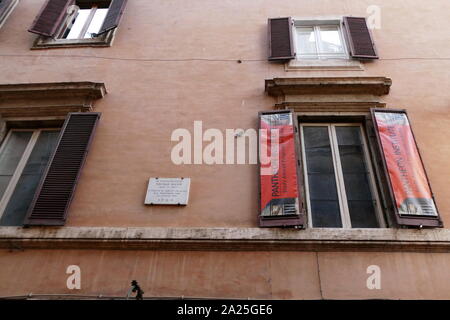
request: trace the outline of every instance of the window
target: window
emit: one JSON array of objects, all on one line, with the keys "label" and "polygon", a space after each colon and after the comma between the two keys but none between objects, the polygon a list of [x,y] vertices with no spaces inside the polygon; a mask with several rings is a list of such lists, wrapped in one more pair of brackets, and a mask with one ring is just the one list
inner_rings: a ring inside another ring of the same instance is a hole
[{"label": "window", "polygon": [[336,22],[335,24],[323,25],[303,25],[295,27],[296,57],[299,59],[313,59],[336,58],[348,58],[348,56],[340,24]]},{"label": "window", "polygon": [[48,0],[43,7],[33,23],[29,31],[40,35],[35,42],[32,49],[39,49],[55,47],[92,46],[111,46],[114,36],[115,31],[120,21],[127,2],[127,0],[99,0],[95,1],[89,0]]},{"label": "window", "polygon": [[0,29],[17,4],[18,2],[18,0],[0,0]]},{"label": "window", "polygon": [[309,223],[310,227],[335,228],[375,228],[384,226],[383,220],[375,185],[367,146],[361,124],[317,123],[303,123],[301,127],[301,136],[303,155],[304,171]]},{"label": "window", "polygon": [[285,71],[294,71],[302,69],[358,70],[363,70],[359,60],[378,59],[373,39],[364,17],[335,17],[324,19],[308,19],[286,17],[282,18],[272,18],[268,19],[269,39],[269,61],[287,62]]},{"label": "window", "polygon": [[[284,77],[265,80],[265,91],[277,100],[276,110],[259,112],[260,138],[259,147],[262,157],[260,163],[260,204],[259,227],[330,228],[382,228],[386,227],[403,228],[443,228],[443,223],[419,151],[406,110],[386,108],[385,104],[377,101],[379,96],[388,94],[392,83],[391,79],[382,77],[302,77],[288,78]],[[275,206],[293,203],[292,198],[298,199],[298,206],[293,210],[279,212]],[[293,120],[280,125],[268,120],[281,117]]]},{"label": "window", "polygon": [[83,8],[76,5],[72,7],[68,10],[69,13],[60,33],[59,38],[66,39],[85,39],[96,38],[103,24],[109,9],[110,3],[107,2],[102,5],[92,4],[85,5]]},{"label": "window", "polygon": [[8,134],[0,149],[0,226],[15,226],[22,225],[25,217],[34,195],[39,182],[49,161],[51,155],[55,149],[59,134],[59,129],[43,129],[27,130],[11,129]]}]

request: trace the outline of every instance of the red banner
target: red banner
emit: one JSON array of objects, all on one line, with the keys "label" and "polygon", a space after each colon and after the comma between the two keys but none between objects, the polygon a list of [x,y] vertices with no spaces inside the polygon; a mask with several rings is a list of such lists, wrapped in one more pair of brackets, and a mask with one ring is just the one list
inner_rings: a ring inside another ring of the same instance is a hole
[{"label": "red banner", "polygon": [[261,216],[275,216],[298,215],[299,210],[298,197],[297,165],[296,161],[295,139],[292,113],[276,113],[264,114],[260,116],[260,159],[261,205]]},{"label": "red banner", "polygon": [[436,208],[422,162],[415,142],[406,113],[396,112],[387,112],[375,111],[374,114],[390,180],[393,191],[396,206],[399,214],[407,216],[438,216]]}]

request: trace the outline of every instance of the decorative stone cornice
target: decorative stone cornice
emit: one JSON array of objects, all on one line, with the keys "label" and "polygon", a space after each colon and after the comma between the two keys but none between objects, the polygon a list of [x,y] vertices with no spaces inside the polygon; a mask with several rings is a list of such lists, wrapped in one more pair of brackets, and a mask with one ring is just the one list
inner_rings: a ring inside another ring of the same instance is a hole
[{"label": "decorative stone cornice", "polygon": [[296,77],[294,78],[278,78],[270,79],[265,81],[265,91],[271,96],[280,97],[278,96],[293,95],[310,95],[341,94],[358,94],[379,96],[388,94],[392,82],[390,78],[382,77]]},{"label": "decorative stone cornice", "polygon": [[293,110],[296,112],[308,112],[312,110],[319,112],[334,112],[338,107],[340,112],[366,112],[372,108],[385,108],[387,104],[378,102],[350,102],[346,101],[342,102],[337,101],[333,102],[309,102],[301,101],[295,102],[283,102],[275,105],[275,109],[288,109]]},{"label": "decorative stone cornice", "polygon": [[91,111],[93,108],[93,101],[104,97],[107,92],[104,83],[86,82],[62,82],[58,83],[39,83],[17,84],[0,84],[0,115],[3,119],[7,118],[24,117],[66,116],[68,112],[80,112]]},{"label": "decorative stone cornice", "polygon": [[0,227],[0,248],[7,249],[104,249],[141,250],[213,250],[236,251],[366,251],[389,252],[395,251],[402,252],[450,252],[450,229],[353,229],[349,230],[319,229],[307,229],[303,230],[287,229],[236,228],[123,228],[81,227],[50,227],[42,228]]}]

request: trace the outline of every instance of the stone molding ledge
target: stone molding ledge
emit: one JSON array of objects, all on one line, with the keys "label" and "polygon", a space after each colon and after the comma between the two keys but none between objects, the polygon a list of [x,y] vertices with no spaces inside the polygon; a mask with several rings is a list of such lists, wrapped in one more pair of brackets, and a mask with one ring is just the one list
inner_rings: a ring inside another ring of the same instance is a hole
[{"label": "stone molding ledge", "polygon": [[375,96],[388,95],[392,83],[392,79],[385,77],[295,77],[291,78],[277,78],[265,80],[265,91],[271,96],[275,97],[289,95],[341,94],[369,94]]},{"label": "stone molding ledge", "polygon": [[450,252],[450,229],[355,229],[347,230],[325,229],[307,229],[303,230],[289,229],[231,228],[163,228],[159,227],[145,228],[83,227],[36,227],[32,228],[12,227],[0,227],[0,248],[14,250],[37,249],[83,249],[154,250],[189,250],[196,251],[200,250],[227,251],[366,251],[389,252]]},{"label": "stone molding ledge", "polygon": [[57,82],[55,83],[33,83],[11,84],[0,84],[0,115],[3,119],[12,118],[25,117],[66,116],[68,112],[81,112],[92,111],[94,100],[102,98],[107,94],[104,83],[86,82]]}]

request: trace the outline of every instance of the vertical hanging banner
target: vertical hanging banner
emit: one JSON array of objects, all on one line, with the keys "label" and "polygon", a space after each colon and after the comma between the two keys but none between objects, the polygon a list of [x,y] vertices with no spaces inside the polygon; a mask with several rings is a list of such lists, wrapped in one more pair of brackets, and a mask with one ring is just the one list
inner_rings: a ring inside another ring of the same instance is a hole
[{"label": "vertical hanging banner", "polygon": [[372,112],[386,166],[397,213],[401,217],[413,217],[432,218],[439,219],[439,217],[428,180],[426,174],[413,134],[406,112],[386,109],[373,109]]},{"label": "vertical hanging banner", "polygon": [[[288,111],[282,111],[278,112],[269,112],[260,114],[260,139],[259,143],[260,159],[260,167],[261,207],[260,218],[261,226],[300,226],[304,222],[300,219],[299,208],[299,195],[297,170],[296,147],[295,131],[292,112]],[[278,222],[273,220],[278,218]]]}]

